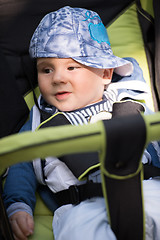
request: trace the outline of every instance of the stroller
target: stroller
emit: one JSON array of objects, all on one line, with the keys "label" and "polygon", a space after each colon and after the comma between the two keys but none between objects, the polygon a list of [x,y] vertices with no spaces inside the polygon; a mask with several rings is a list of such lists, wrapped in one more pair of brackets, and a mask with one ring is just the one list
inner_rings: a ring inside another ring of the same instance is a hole
[{"label": "stroller", "polygon": [[[53,4],[53,1],[47,0],[35,1],[11,2],[2,4],[0,55],[1,80],[0,82],[2,111],[1,115],[0,134],[1,138],[0,145],[0,153],[1,181],[7,167],[21,161],[28,161],[37,157],[46,157],[45,152],[50,155],[57,156],[79,152],[94,151],[98,151],[101,165],[102,181],[103,192],[106,202],[106,207],[109,213],[110,224],[118,239],[145,239],[144,232],[144,216],[141,183],[143,176],[143,168],[140,159],[145,146],[151,141],[160,139],[160,131],[158,131],[160,124],[160,96],[159,69],[158,65],[160,56],[158,39],[159,33],[159,13],[160,7],[158,1],[133,1],[129,0],[123,1],[101,2],[96,0],[92,1],[67,1],[67,5],[87,8],[98,12],[107,28],[113,51],[117,55],[121,57],[129,56],[135,58],[143,69],[144,77],[150,88],[150,97],[146,99],[146,103],[156,114],[145,116],[125,117],[118,121],[114,120],[99,122],[90,126],[82,126],[75,128],[72,126],[66,126],[59,128],[39,130],[35,137],[34,133],[25,133],[21,135],[16,134],[27,119],[30,110],[33,105],[35,100],[39,93],[37,86],[37,82],[34,62],[29,57],[28,51],[29,41],[35,28],[38,24],[41,18],[47,13],[55,10],[66,5],[66,2],[60,1]],[[51,226],[53,213],[47,209],[37,194],[38,199],[35,211],[35,234],[29,239],[53,239],[52,230]],[[128,159],[126,151],[124,156],[124,151],[120,151],[122,155],[123,162],[127,163],[127,169],[124,175],[123,168],[116,170],[117,162],[110,145],[114,146],[115,142],[120,142],[119,149],[123,150],[123,143],[130,142],[128,149],[132,144],[135,140],[138,147],[132,159]],[[0,217],[0,238],[9,240],[13,238],[4,207],[2,197],[0,199],[1,206]],[[130,191],[132,183],[136,188],[135,192]],[[126,221],[127,216],[134,216],[130,222]],[[4,188],[1,185],[1,194]],[[136,193],[136,201],[133,197]],[[137,211],[133,207],[135,203]],[[133,132],[134,127],[138,130]],[[111,194],[116,191],[116,195]],[[110,157],[112,154],[112,162]],[[126,205],[129,201],[130,205]],[[119,37],[117,41],[117,34]]]}]

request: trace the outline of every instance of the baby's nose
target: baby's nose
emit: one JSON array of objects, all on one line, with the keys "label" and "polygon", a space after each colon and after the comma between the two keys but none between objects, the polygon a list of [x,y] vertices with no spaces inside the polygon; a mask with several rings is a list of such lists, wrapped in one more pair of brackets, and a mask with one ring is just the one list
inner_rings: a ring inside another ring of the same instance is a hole
[{"label": "baby's nose", "polygon": [[64,73],[60,71],[56,71],[58,72],[55,72],[53,76],[52,81],[53,84],[66,83],[68,81]]}]

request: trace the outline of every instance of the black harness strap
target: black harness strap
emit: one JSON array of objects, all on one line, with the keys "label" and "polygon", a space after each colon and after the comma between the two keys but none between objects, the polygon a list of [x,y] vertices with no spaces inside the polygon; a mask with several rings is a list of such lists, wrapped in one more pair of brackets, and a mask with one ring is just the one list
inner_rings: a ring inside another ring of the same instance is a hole
[{"label": "black harness strap", "polygon": [[107,144],[106,149],[106,156],[105,161],[103,166],[106,171],[104,175],[104,182],[106,191],[107,199],[106,199],[109,210],[110,217],[111,223],[111,227],[115,234],[118,240],[142,240],[144,232],[143,217],[144,217],[143,210],[143,205],[141,183],[142,166],[140,165],[141,157],[143,153],[146,139],[146,130],[145,125],[143,119],[139,113],[139,115],[135,115],[127,116],[124,118],[116,118],[111,121],[104,121],[104,125],[106,130],[106,140]]},{"label": "black harness strap", "polygon": [[88,199],[99,196],[99,197],[103,197],[102,188],[102,187],[101,183],[94,183],[90,181],[85,184],[79,185],[73,185],[69,187],[70,188],[56,193],[54,195],[56,198],[59,205],[60,206],[67,204],[73,204],[75,205],[80,203],[80,202],[85,200]]},{"label": "black harness strap", "polygon": [[144,179],[148,179],[152,177],[155,177],[160,176],[160,168],[156,167],[152,165],[146,164],[143,165]]},{"label": "black harness strap", "polygon": [[[67,165],[67,166],[73,173],[77,178],[82,174],[88,169],[93,166],[95,166],[99,163],[98,154],[97,152],[89,152],[85,153],[70,154],[63,156],[59,157],[59,159]],[[48,122],[44,120],[46,120],[48,116],[48,113],[41,111],[41,120],[42,120],[46,122],[39,127],[42,128],[64,125],[70,124],[69,120],[65,117],[65,115],[60,113],[55,116],[52,117],[54,118],[49,118]],[[98,167],[95,168],[98,169]],[[85,162],[84,160],[85,158]]]}]

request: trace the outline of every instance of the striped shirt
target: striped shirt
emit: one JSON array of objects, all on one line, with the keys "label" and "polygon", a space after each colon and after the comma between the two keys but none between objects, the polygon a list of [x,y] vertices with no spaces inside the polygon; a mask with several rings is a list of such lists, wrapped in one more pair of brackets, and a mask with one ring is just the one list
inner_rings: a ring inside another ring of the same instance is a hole
[{"label": "striped shirt", "polygon": [[[91,105],[89,105],[83,108],[68,112],[62,112],[63,114],[69,121],[72,125],[79,125],[88,124],[91,118],[101,112],[112,112],[113,100],[114,99],[107,99],[106,96],[104,96],[102,101],[96,103]],[[41,109],[53,115],[62,111],[60,111],[53,106],[47,104],[41,96],[40,105]]]}]

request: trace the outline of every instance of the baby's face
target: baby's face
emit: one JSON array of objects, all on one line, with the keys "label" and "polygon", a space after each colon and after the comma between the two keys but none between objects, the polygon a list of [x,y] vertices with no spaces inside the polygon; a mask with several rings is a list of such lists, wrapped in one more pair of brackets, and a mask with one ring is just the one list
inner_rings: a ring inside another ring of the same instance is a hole
[{"label": "baby's face", "polygon": [[46,101],[50,104],[55,106],[61,111],[71,111],[82,108],[93,103],[100,101],[102,98],[105,84],[110,82],[110,78],[103,77],[106,70],[87,67],[77,62],[70,58],[63,59],[53,58],[39,58],[37,60],[38,80],[39,86],[41,93]]}]

